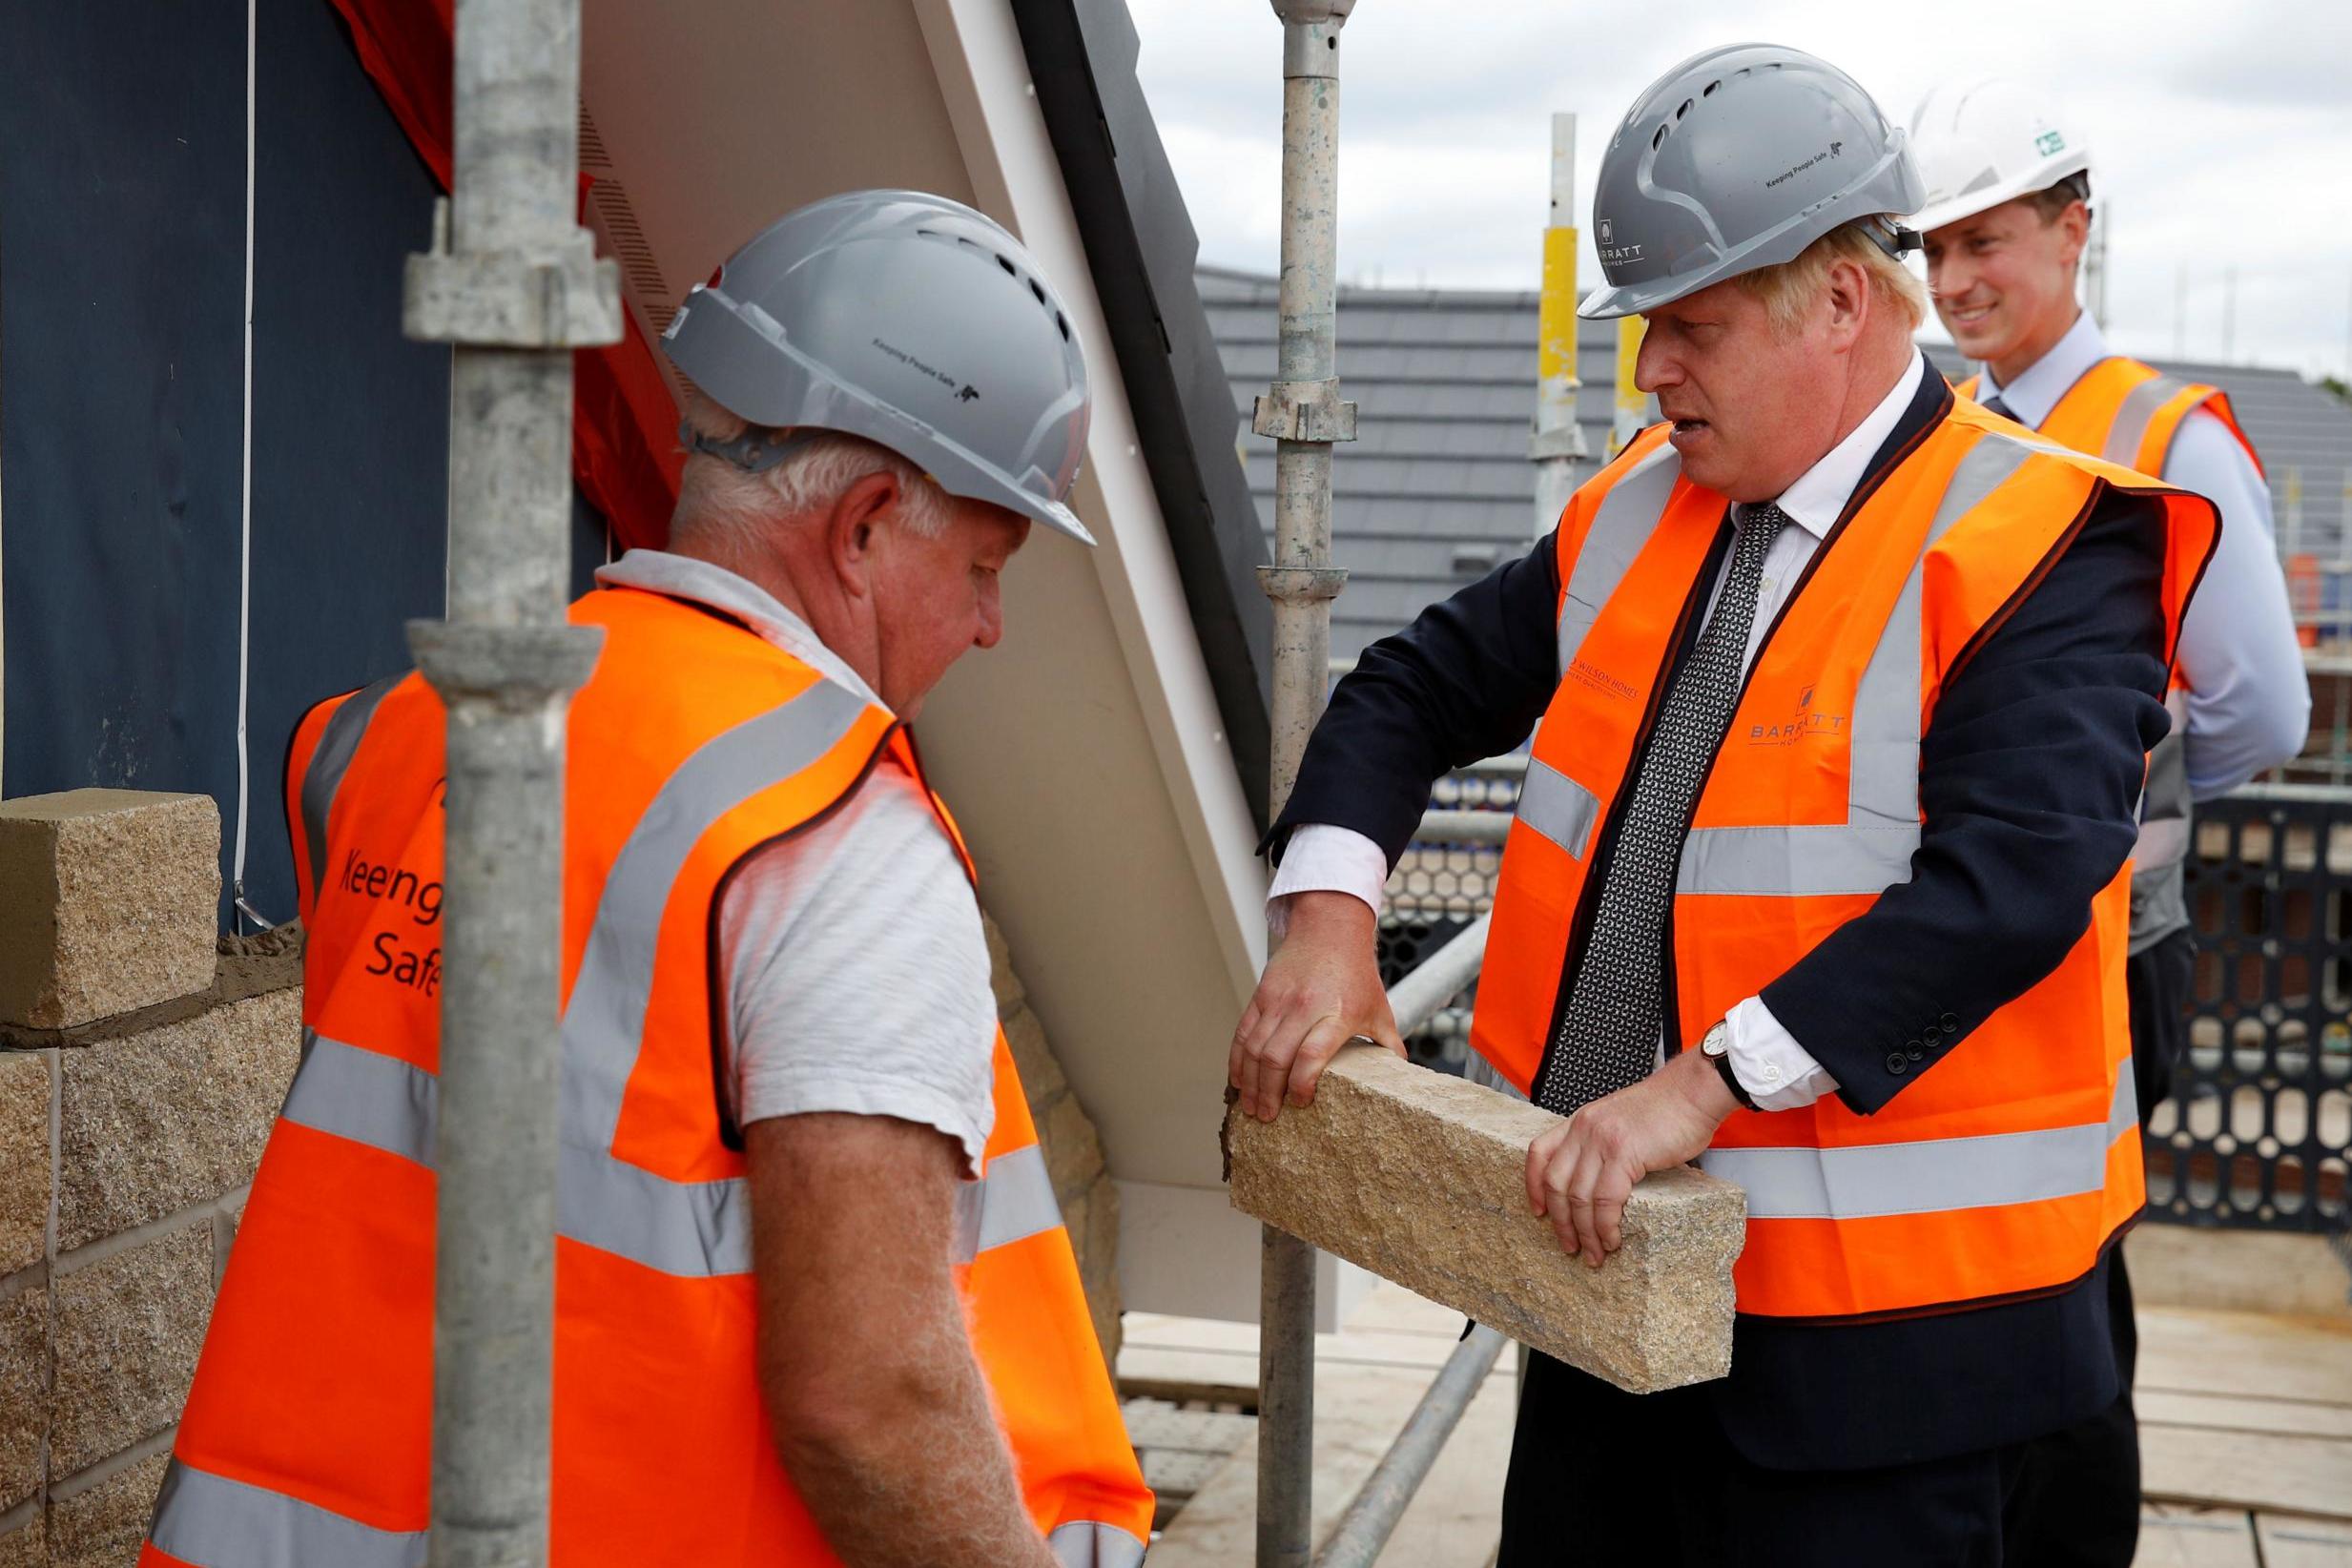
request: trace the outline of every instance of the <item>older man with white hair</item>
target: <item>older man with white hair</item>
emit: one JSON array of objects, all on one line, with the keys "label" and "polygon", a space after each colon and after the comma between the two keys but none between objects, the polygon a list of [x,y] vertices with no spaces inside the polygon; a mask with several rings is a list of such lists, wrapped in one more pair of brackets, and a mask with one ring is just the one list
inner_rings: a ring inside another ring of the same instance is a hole
[{"label": "older man with white hair", "polygon": [[[907,191],[836,196],[780,218],[687,299],[664,342],[698,388],[683,432],[691,448],[669,549],[627,554],[571,613],[605,633],[599,667],[572,708],[565,810],[566,955],[550,1561],[573,1568],[665,1563],[1135,1567],[1152,1519],[997,1012],[968,860],[904,733],[947,668],[1002,635],[999,579],[1035,524],[1092,543],[1067,504],[1089,423],[1086,372],[1059,298],[1008,233],[959,203]],[[423,1559],[428,1493],[438,1005],[389,959],[435,936],[390,889],[440,883],[443,712],[415,675],[324,703],[299,729],[287,778],[306,927],[305,1058],[258,1175],[153,1524],[147,1561],[293,1568],[408,1568]]]},{"label": "older man with white hair", "polygon": [[1924,304],[1899,258],[1923,191],[1901,133],[1849,76],[1800,51],[1748,44],[1698,54],[1652,85],[1617,127],[1597,183],[1594,228],[1607,282],[1581,312],[1646,319],[1636,376],[1665,416],[1570,500],[1554,535],[1366,651],[1315,732],[1274,841],[1283,854],[1272,904],[1289,930],[1232,1041],[1230,1075],[1251,1115],[1309,1100],[1324,1063],[1353,1035],[1398,1044],[1372,959],[1379,891],[1440,773],[1536,736],[1498,884],[1472,1043],[1512,1083],[1560,1117],[1529,1149],[1525,1199],[1587,1267],[1607,1267],[1634,1182],[1691,1159],[1746,1190],[1731,1373],[1712,1385],[1636,1397],[1539,1355],[1528,1365],[1504,1506],[1502,1564],[1996,1564],[2023,1442],[2105,1406],[2117,1387],[2102,1274],[2143,1198],[2123,985],[2134,820],[2181,616],[2218,527],[2209,503],[2036,440],[1953,395],[1910,342]]}]

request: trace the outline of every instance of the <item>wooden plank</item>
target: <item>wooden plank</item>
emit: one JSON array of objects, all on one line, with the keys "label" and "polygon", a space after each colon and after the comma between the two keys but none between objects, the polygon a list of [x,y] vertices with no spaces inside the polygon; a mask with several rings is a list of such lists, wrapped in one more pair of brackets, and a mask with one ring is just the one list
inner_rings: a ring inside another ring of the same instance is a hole
[{"label": "wooden plank", "polygon": [[1118,1360],[1117,1386],[1122,1398],[1147,1397],[1180,1403],[1230,1403],[1254,1412],[1258,1396],[1258,1369],[1255,1354],[1142,1350],[1124,1346]]},{"label": "wooden plank", "polygon": [[[1508,1351],[1470,1407],[1379,1560],[1386,1568],[1487,1568],[1494,1555],[1512,1420],[1516,1407]],[[1418,1369],[1379,1366],[1317,1366],[1312,1537],[1322,1542],[1428,1388],[1428,1379]],[[1254,1557],[1255,1433],[1171,1519],[1151,1551],[1151,1568],[1230,1568]]]},{"label": "wooden plank", "polygon": [[2254,1516],[2263,1568],[2352,1568],[2352,1527],[2341,1521],[2262,1512]]},{"label": "wooden plank", "polygon": [[2352,1321],[2189,1309],[2141,1308],[2136,1314],[2139,1332],[2138,1388],[2352,1405]]},{"label": "wooden plank", "polygon": [[2258,1555],[2252,1520],[2243,1510],[2200,1509],[2163,1504],[2143,1505],[2138,1548],[2132,1568],[2264,1568]]},{"label": "wooden plank", "polygon": [[2183,1307],[2352,1317],[2345,1269],[2321,1234],[2225,1230],[2146,1223],[2134,1228],[2124,1245],[2135,1299],[2142,1306]]},{"label": "wooden plank", "polygon": [[1168,1450],[1148,1449],[1142,1452],[1141,1456],[1145,1481],[1156,1493],[1168,1499],[1179,1501],[1192,1497],[1228,1461],[1229,1455],[1223,1453],[1191,1453]]},{"label": "wooden plank", "polygon": [[2256,1434],[2141,1422],[2142,1495],[2151,1500],[2304,1514],[2352,1519],[2352,1440],[2288,1434]]},{"label": "wooden plank", "polygon": [[1449,1349],[1461,1338],[1465,1314],[1418,1295],[1393,1282],[1380,1280],[1351,1311],[1342,1330],[1383,1331],[1442,1337]]},{"label": "wooden plank", "polygon": [[[1157,1314],[1129,1313],[1123,1322],[1122,1345],[1142,1350],[1242,1353],[1255,1360],[1258,1345],[1257,1325],[1221,1320],[1169,1317]],[[1316,1355],[1351,1364],[1416,1367],[1434,1371],[1444,1364],[1454,1346],[1451,1338],[1420,1332],[1357,1329],[1352,1322],[1338,1332],[1316,1334]],[[1462,1318],[1453,1315],[1456,1334]]]},{"label": "wooden plank", "polygon": [[2352,1438],[2352,1405],[2247,1397],[2141,1387],[2135,1391],[2135,1404],[2141,1420],[2167,1425],[2202,1427],[2252,1433],[2272,1433],[2344,1438]]},{"label": "wooden plank", "polygon": [[1254,1417],[1236,1413],[1179,1408],[1170,1402],[1149,1399],[1130,1399],[1122,1407],[1131,1444],[1139,1450],[1149,1449],[1227,1455],[1238,1447],[1254,1428]]}]

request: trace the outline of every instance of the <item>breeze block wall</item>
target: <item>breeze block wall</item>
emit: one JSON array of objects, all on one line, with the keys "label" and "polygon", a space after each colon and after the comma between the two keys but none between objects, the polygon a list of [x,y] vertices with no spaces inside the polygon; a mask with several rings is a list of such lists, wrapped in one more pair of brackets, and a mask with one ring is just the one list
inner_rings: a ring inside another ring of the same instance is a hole
[{"label": "breeze block wall", "polygon": [[1069,1086],[1013,965],[1003,933],[983,912],[1000,1017],[1045,1156],[1048,1171],[1074,1249],[1098,1340],[1114,1375],[1122,1334],[1117,1266],[1118,1213],[1116,1188],[1107,1169],[1098,1130]]},{"label": "breeze block wall", "polygon": [[208,796],[94,789],[0,801],[0,1568],[92,1568],[134,1562],[249,1182],[299,1056],[299,956],[292,934],[217,940],[219,820]]}]

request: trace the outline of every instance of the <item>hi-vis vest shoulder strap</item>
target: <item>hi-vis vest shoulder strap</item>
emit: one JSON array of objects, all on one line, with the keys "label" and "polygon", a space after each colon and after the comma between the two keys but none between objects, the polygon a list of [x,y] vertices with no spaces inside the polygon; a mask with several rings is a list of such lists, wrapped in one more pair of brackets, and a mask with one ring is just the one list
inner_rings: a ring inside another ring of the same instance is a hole
[{"label": "hi-vis vest shoulder strap", "polygon": [[[2124,356],[2102,359],[2066,392],[2037,428],[2039,434],[2077,451],[2159,478],[2174,440],[2188,416],[2201,407],[2220,421],[2261,472],[2261,458],[2237,418],[2227,395],[2215,385],[2182,381]],[[1982,378],[1970,377],[1954,388],[1962,398],[1976,399]]]},{"label": "hi-vis vest shoulder strap", "polygon": [[[1965,402],[1929,430],[1830,532],[1760,648],[1687,830],[1669,920],[1667,1048],[1681,1049],[1909,877],[1922,839],[1921,745],[1945,687],[2092,515],[2103,487],[2148,494],[2166,517],[2165,655],[2218,531],[2211,504],[2032,438]],[[1886,1021],[1886,1073],[1914,1080],[1872,1117],[1831,1097],[1798,1111],[1735,1113],[1702,1162],[1746,1188],[1750,1224],[1735,1277],[1741,1311],[1779,1318],[1838,1320],[1940,1310],[2063,1288],[2086,1272],[2143,1202],[2122,985],[2127,876],[2122,870],[2095,900],[2087,931],[2048,978],[1966,1034],[1952,1013]],[[1559,527],[1558,687],[1538,730],[1502,866],[1472,1043],[1522,1089],[1541,1075],[1590,919],[1600,863],[1681,644],[1703,609],[1729,504],[1686,479],[1661,426],[1645,433],[1572,499]]]},{"label": "hi-vis vest shoulder strap", "polygon": [[[2152,476],[2162,476],[2174,440],[2188,418],[2199,408],[2217,418],[2240,445],[2259,474],[2263,470],[2260,456],[2236,417],[2228,396],[2211,384],[2184,382],[2127,357],[2112,356],[2097,362],[2070,387],[2043,421],[2036,433],[2065,446]],[[2132,903],[2135,952],[2189,924],[2182,873],[2191,838],[2192,815],[2185,753],[2187,695],[2177,683],[2167,698],[2173,727],[2152,754],[2134,861],[2135,874]],[[1962,396],[1974,397],[1979,379],[1973,377],[1959,387]]]},{"label": "hi-vis vest shoulder strap", "polygon": [[[655,594],[604,589],[575,606],[574,620],[606,628],[604,656],[572,708],[567,794],[551,1563],[569,1568],[657,1562],[830,1564],[836,1561],[777,1458],[756,1377],[749,1188],[719,1095],[714,908],[729,873],[753,851],[821,819],[877,765],[919,770],[891,718],[737,626]],[[142,1561],[268,1568],[407,1568],[423,1562],[428,1502],[441,901],[442,707],[414,676],[323,704],[299,726],[286,788],[306,927],[304,1059],[257,1175]],[[1141,1560],[1152,1512],[1092,1330],[1053,1185],[1002,1035],[994,1050],[996,1121],[980,1179],[959,1193],[959,1265],[977,1358],[989,1379],[1032,1516],[1068,1568],[1130,1568]]]}]

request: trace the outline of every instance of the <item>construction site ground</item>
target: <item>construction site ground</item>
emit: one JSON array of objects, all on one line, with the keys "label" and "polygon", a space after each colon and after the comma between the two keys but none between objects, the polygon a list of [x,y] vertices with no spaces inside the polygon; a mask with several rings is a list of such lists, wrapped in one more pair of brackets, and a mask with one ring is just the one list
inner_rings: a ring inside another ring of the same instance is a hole
[{"label": "construction site ground", "polygon": [[[2170,1305],[2141,1306],[2138,1391],[2145,1496],[2139,1563],[2147,1568],[2352,1568],[2352,1313],[2274,1313]],[[1249,1324],[1130,1312],[1118,1367],[1130,1432],[1162,1501],[1152,1568],[1222,1568],[1254,1555],[1256,1329]],[[1382,1281],[1359,1301],[1335,1332],[1316,1336],[1314,1521],[1320,1542],[1404,1423],[1463,1331],[1462,1315]],[[1379,1561],[1400,1568],[1484,1568],[1493,1561],[1514,1407],[1515,1351],[1507,1349],[1430,1474]]]}]

